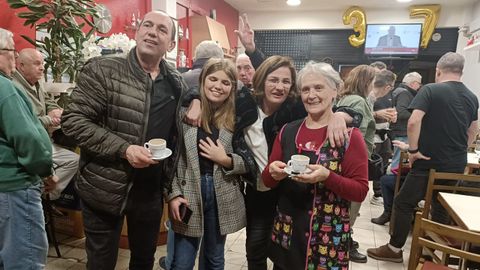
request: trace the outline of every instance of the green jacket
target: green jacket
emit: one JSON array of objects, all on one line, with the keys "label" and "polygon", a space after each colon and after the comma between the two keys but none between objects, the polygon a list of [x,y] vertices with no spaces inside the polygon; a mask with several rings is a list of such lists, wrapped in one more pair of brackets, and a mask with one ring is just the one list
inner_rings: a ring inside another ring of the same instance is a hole
[{"label": "green jacket", "polygon": [[363,115],[363,118],[359,128],[364,138],[366,144],[369,158],[373,152],[374,144],[374,137],[376,128],[375,127],[375,120],[372,113],[372,108],[368,104],[365,98],[358,95],[348,95],[343,97],[337,102],[337,106],[346,106],[352,108]]},{"label": "green jacket", "polygon": [[51,175],[52,161],[52,147],[48,134],[39,121],[33,110],[30,102],[24,92],[15,87],[11,80],[0,72],[0,192],[6,192],[20,190],[28,187],[39,182],[41,178]]},{"label": "green jacket", "polygon": [[20,72],[16,71],[12,74],[12,79],[14,83],[20,89],[24,89],[27,94],[28,95],[33,106],[36,114],[38,118],[47,131],[48,127],[52,125],[52,119],[47,115],[51,110],[60,108],[54,100],[45,92],[43,82],[39,81],[33,86],[22,76]]}]

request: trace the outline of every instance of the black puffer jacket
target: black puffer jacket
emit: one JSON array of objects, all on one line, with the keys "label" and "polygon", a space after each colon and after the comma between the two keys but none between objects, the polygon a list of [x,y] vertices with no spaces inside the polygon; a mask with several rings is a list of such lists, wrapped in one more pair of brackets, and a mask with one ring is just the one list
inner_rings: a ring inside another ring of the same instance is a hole
[{"label": "black puffer jacket", "polygon": [[[62,118],[62,127],[65,134],[75,139],[81,148],[81,157],[76,180],[76,188],[82,200],[95,209],[115,215],[121,215],[126,205],[128,194],[132,184],[132,167],[123,157],[129,145],[143,145],[147,129],[150,104],[150,94],[152,90],[152,81],[147,73],[139,66],[134,47],[126,57],[101,57],[90,60],[84,67],[78,78],[76,87],[72,93],[72,102],[64,112]],[[162,59],[160,66],[162,70],[166,70],[167,78],[174,89],[177,102],[186,88],[185,84],[179,73]],[[163,162],[163,181],[170,182],[175,171],[178,151],[174,151],[175,155]],[[176,137],[177,131],[181,131],[177,120],[176,130],[170,133]],[[176,106],[178,115],[180,106]]]}]

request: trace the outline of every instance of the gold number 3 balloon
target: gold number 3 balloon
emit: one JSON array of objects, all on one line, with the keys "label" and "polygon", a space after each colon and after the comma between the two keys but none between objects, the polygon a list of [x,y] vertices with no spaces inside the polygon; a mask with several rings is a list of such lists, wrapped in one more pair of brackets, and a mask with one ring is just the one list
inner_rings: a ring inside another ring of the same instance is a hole
[{"label": "gold number 3 balloon", "polygon": [[348,39],[350,44],[355,47],[359,47],[365,42],[366,28],[366,17],[365,13],[363,9],[357,6],[352,6],[345,11],[343,17],[343,22],[346,26],[351,24],[353,18],[353,30],[358,33],[358,36],[354,35],[350,35]]},{"label": "gold number 3 balloon", "polygon": [[425,18],[422,28],[422,33],[421,48],[427,48],[433,33],[438,21],[440,9],[440,5],[414,5],[410,7],[410,18],[423,17]]}]

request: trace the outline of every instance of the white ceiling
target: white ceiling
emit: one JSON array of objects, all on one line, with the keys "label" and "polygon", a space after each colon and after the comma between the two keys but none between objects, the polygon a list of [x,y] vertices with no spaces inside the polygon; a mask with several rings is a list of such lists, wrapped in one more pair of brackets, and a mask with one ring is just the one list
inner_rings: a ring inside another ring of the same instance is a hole
[{"label": "white ceiling", "polygon": [[414,0],[408,3],[399,3],[395,0],[362,0],[358,1],[346,0],[302,0],[302,5],[295,7],[291,7],[286,4],[286,0],[224,0],[242,13],[252,11],[262,11],[266,12],[271,11],[286,11],[290,10],[295,11],[333,10],[344,10],[353,5],[359,6],[365,9],[386,9],[390,8],[395,9],[399,8],[402,9],[412,5],[440,4],[444,8],[447,6],[469,6],[480,0]]}]

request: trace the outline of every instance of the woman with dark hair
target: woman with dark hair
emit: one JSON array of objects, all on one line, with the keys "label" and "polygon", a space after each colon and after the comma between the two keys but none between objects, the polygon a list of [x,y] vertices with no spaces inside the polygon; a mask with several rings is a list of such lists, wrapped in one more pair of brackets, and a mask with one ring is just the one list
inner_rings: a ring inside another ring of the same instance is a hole
[{"label": "woman with dark hair", "polygon": [[[343,85],[339,75],[329,64],[309,62],[298,74],[298,85],[301,95],[301,99],[308,115],[285,125],[276,138],[269,160],[269,165],[263,170],[262,179],[268,187],[275,187],[279,195],[271,238],[273,244],[269,252],[270,257],[275,265],[275,269],[285,270],[296,269],[348,269],[350,243],[349,207],[350,201],[361,202],[368,192],[367,163],[367,152],[361,134],[356,128],[348,132],[349,140],[340,146],[331,145],[327,138],[327,128],[333,116],[332,110],[337,91]],[[309,158],[311,165],[306,166],[312,171],[298,174],[288,174],[287,163],[293,155],[303,155]]]},{"label": "woman with dark hair", "polygon": [[[363,136],[367,149],[369,159],[373,152],[374,145],[375,121],[372,113],[373,105],[368,103],[367,98],[373,89],[373,84],[376,73],[374,68],[366,65],[359,65],[350,71],[344,83],[344,88],[339,91],[339,99],[337,103],[338,106],[347,106],[354,109],[363,115],[363,117],[359,128]],[[362,263],[367,262],[367,256],[358,252],[358,243],[353,241],[353,237],[351,240],[350,259],[355,262]],[[350,225],[352,228],[360,210],[361,202],[352,202],[350,210]]]},{"label": "woman with dark hair", "polygon": [[[236,107],[237,116],[233,142],[235,153],[243,157],[249,169],[249,173],[242,175],[243,180],[248,183],[246,190],[247,229],[246,249],[248,268],[252,270],[267,270],[267,253],[271,237],[271,232],[277,199],[277,192],[266,187],[261,179],[261,173],[266,166],[272,149],[274,140],[281,127],[287,123],[305,117],[306,113],[303,104],[298,99],[295,85],[296,81],[296,71],[290,58],[279,56],[270,56],[256,70],[253,80],[253,95],[251,90],[245,87],[237,92]],[[331,143],[335,144],[335,137],[342,145],[346,127],[345,122],[360,122],[361,118],[355,111],[343,107],[343,112],[332,113],[329,125],[329,136]]]},{"label": "woman with dark hair", "polygon": [[[235,122],[235,107],[236,73],[235,68],[230,61],[221,59],[210,59],[205,65],[200,75],[200,100],[202,107],[200,128],[183,123],[182,126],[184,135],[177,171],[167,198],[172,221],[172,227],[175,232],[175,246],[172,269],[187,270],[193,269],[198,248],[202,239],[202,250],[200,258],[200,269],[224,269],[224,246],[227,234],[235,232],[243,228],[246,222],[244,199],[241,191],[239,174],[246,173],[246,168],[242,158],[233,152],[232,139]],[[192,209],[190,220],[185,220],[185,211],[181,209]],[[184,107],[182,114],[186,111]]]}]

